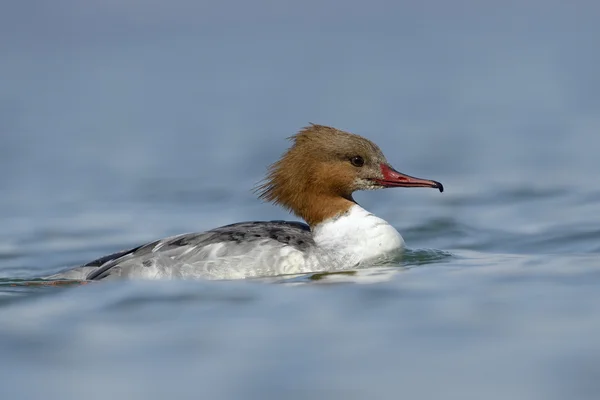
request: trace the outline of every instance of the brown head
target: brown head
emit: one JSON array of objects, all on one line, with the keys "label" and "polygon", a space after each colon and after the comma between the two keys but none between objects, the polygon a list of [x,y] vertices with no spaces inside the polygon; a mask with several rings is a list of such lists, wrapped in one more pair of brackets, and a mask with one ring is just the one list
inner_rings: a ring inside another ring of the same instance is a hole
[{"label": "brown head", "polygon": [[352,192],[359,190],[371,190],[392,187],[432,187],[443,191],[442,184],[435,181],[416,178],[402,174],[392,168],[377,145],[363,137],[330,127],[314,124],[303,129],[291,138],[293,144],[280,160],[270,166],[266,179],[257,189],[261,199],[274,202],[292,211],[312,226],[347,211],[354,203]]}]

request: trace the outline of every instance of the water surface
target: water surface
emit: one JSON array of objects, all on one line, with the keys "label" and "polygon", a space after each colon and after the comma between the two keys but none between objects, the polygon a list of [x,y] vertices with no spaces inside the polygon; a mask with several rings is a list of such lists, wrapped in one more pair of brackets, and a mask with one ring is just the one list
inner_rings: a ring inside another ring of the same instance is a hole
[{"label": "water surface", "polygon": [[[600,388],[600,194],[598,184],[600,132],[600,54],[597,49],[599,8],[594,4],[571,6],[536,1],[490,8],[459,2],[452,7],[380,2],[341,7],[334,2],[290,8],[265,2],[207,6],[180,0],[169,6],[111,3],[89,9],[69,0],[62,0],[35,13],[24,3],[2,6],[0,82],[0,315],[0,394],[5,398],[211,398],[326,398],[597,399]],[[356,194],[360,204],[397,227],[410,249],[398,265],[339,274],[318,274],[238,282],[166,281],[52,285],[35,279],[114,251],[172,234],[203,230],[238,221],[293,218],[284,211],[256,200],[250,190],[287,146],[285,138],[309,122],[327,124],[362,134],[377,142],[398,171],[441,181],[447,190],[401,189]]]}]

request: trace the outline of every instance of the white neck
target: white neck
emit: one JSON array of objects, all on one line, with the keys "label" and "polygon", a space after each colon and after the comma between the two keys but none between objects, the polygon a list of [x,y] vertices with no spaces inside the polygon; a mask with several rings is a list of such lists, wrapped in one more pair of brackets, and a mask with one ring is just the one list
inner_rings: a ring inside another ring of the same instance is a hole
[{"label": "white neck", "polygon": [[382,219],[375,216],[356,204],[351,207],[347,212],[340,216],[329,219],[317,225],[313,230],[313,237],[317,246],[321,249],[329,253],[340,262],[344,263],[346,267],[368,263],[373,264],[388,262],[399,256],[404,246],[404,240],[395,228]]}]

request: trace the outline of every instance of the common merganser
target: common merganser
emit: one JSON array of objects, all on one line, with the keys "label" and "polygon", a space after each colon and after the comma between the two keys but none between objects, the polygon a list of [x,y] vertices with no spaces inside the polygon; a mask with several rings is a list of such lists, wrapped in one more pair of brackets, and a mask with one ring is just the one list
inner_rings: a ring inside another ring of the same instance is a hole
[{"label": "common merganser", "polygon": [[392,187],[430,187],[443,191],[443,185],[436,181],[411,177],[393,169],[377,145],[361,136],[326,126],[312,124],[291,137],[293,144],[281,158],[269,167],[266,179],[256,188],[259,198],[283,206],[308,223],[279,221],[242,222],[199,233],[187,233],[163,239],[134,248],[111,254],[70,270],[51,276],[46,279],[97,280],[119,278],[142,278],[149,279],[172,278],[237,279],[317,272],[345,270],[388,263],[398,259],[404,246],[404,240],[394,227],[359,206],[352,197],[353,191],[382,189]]}]

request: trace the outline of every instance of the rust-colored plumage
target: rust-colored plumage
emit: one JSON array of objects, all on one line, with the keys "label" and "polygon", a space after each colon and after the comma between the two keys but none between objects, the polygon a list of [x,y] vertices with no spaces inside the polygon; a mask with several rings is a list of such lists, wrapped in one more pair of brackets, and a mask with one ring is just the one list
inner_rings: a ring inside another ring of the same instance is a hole
[{"label": "rust-colored plumage", "polygon": [[[363,137],[326,126],[312,124],[291,137],[293,144],[281,158],[269,167],[266,180],[255,189],[261,199],[273,202],[290,210],[313,226],[325,220],[345,212],[355,203],[351,195],[355,190],[374,189],[381,187],[373,183],[373,179],[382,177],[380,165],[388,163],[378,146]],[[365,162],[360,166],[353,165],[352,160],[358,156]]]}]

